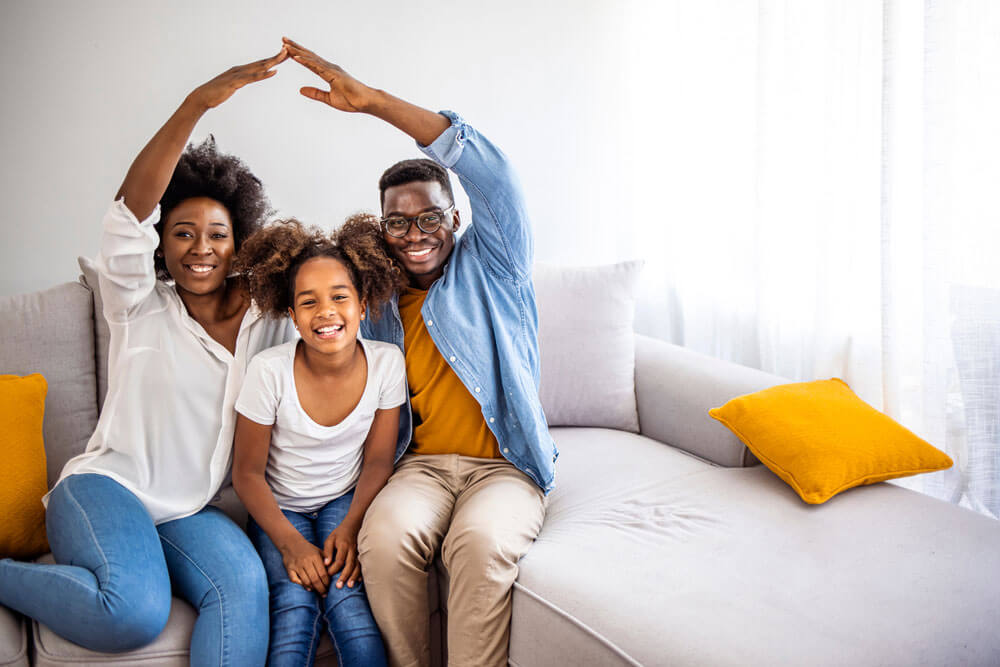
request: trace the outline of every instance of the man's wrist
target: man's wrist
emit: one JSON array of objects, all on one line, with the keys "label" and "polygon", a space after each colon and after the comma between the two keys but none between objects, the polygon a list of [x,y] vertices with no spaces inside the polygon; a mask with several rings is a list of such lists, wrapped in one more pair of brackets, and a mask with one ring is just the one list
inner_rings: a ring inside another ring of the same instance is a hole
[{"label": "man's wrist", "polygon": [[385,119],[381,115],[386,105],[387,93],[383,90],[366,86],[366,93],[362,99],[362,104],[357,111]]}]

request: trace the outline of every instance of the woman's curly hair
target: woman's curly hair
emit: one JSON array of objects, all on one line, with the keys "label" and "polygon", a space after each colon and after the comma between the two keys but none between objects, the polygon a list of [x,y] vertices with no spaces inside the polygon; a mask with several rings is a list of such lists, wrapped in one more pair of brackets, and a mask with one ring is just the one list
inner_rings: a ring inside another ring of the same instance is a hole
[{"label": "woman's curly hair", "polygon": [[349,217],[342,226],[329,234],[314,226],[306,226],[294,219],[280,220],[261,228],[243,243],[234,263],[234,268],[242,277],[252,298],[264,314],[274,318],[283,317],[294,304],[295,280],[299,269],[307,260],[317,257],[331,257],[343,263],[347,268],[358,295],[365,303],[370,317],[377,318],[383,305],[407,284],[404,272],[390,255],[380,230],[378,218],[372,215],[359,213]]},{"label": "woman's curly hair", "polygon": [[[186,199],[197,197],[208,197],[221,203],[228,211],[232,222],[235,250],[239,251],[245,239],[258,229],[265,219],[272,211],[261,182],[238,157],[220,152],[217,147],[213,136],[198,145],[189,145],[182,154],[160,202],[161,212],[157,230],[162,237],[163,225],[173,208]],[[154,259],[157,277],[161,279],[169,278],[164,258],[157,253]]]}]

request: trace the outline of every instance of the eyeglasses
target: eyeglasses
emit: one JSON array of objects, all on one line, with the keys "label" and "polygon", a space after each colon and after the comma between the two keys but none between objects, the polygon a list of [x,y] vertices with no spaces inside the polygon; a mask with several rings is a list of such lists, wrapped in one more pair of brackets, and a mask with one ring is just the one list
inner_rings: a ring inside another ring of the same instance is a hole
[{"label": "eyeglasses", "polygon": [[418,229],[427,234],[432,234],[439,229],[447,212],[455,208],[454,203],[440,212],[426,212],[414,217],[393,216],[382,218],[380,222],[384,230],[391,236],[398,238],[405,237],[409,231],[412,223],[416,223]]}]

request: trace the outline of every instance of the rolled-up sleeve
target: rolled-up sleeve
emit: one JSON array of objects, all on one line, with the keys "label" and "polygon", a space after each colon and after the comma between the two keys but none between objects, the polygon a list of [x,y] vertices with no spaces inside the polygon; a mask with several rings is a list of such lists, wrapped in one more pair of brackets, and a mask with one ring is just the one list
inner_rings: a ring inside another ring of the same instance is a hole
[{"label": "rolled-up sleeve", "polygon": [[517,280],[529,278],[533,257],[533,237],[519,180],[506,155],[496,146],[452,111],[441,111],[452,123],[430,146],[418,146],[427,156],[455,173],[469,198],[472,210],[472,226],[466,234],[472,234],[477,253],[500,275]]}]

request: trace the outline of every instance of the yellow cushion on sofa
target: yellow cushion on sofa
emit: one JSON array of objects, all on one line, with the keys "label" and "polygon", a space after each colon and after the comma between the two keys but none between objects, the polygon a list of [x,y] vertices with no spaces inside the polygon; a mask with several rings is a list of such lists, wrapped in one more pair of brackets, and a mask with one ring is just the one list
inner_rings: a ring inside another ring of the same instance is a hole
[{"label": "yellow cushion on sofa", "polygon": [[780,385],[733,399],[721,407],[709,410],[709,414],[732,430],[766,466],[794,489],[806,503],[822,503],[838,493],[852,487],[920,473],[946,469],[953,464],[949,457],[885,415],[866,404],[842,380],[836,379]]},{"label": "yellow cushion on sofa", "polygon": [[0,475],[0,557],[30,558],[45,553],[49,549],[46,537],[44,508],[40,500],[47,491],[46,462],[42,431],[47,383],[41,374],[34,374],[23,377],[12,375],[0,375],[0,453],[3,459]]}]

